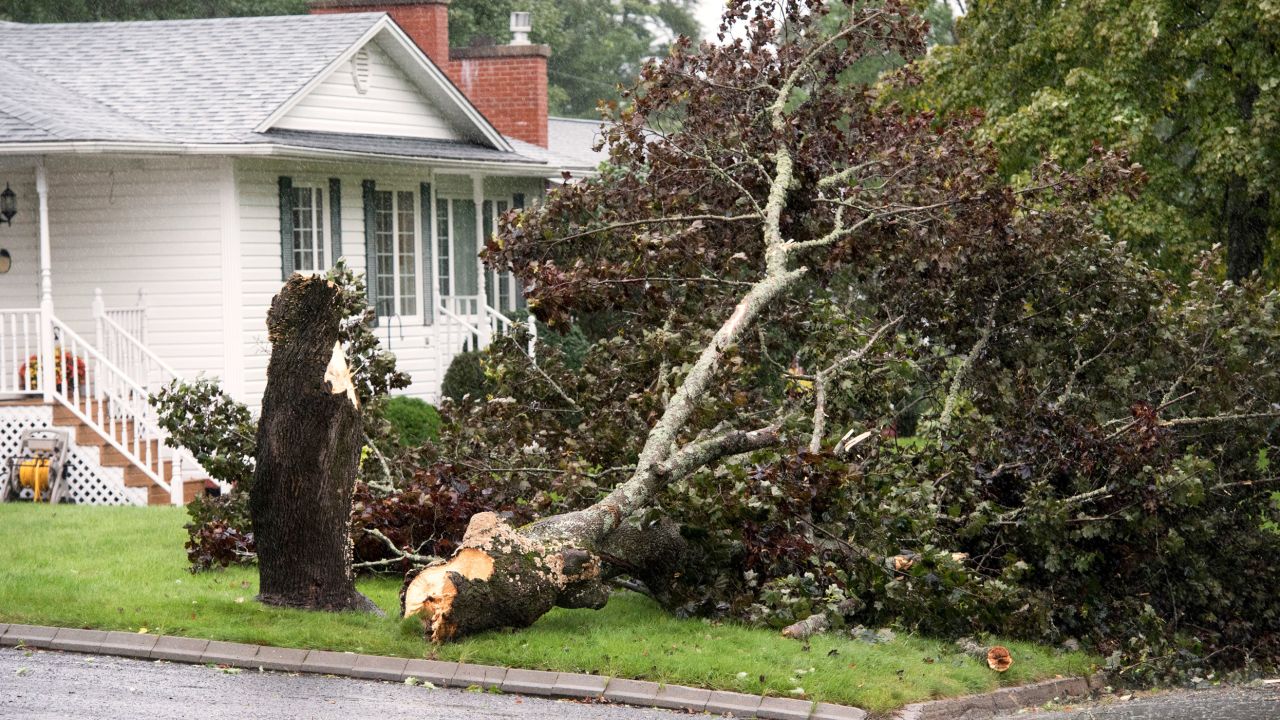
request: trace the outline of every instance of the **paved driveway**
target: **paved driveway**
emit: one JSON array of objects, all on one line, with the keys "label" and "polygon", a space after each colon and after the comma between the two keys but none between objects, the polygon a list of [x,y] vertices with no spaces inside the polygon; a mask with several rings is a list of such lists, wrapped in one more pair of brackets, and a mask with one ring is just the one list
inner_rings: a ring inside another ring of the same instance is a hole
[{"label": "paved driveway", "polygon": [[521,720],[674,720],[678,714],[659,710],[419,687],[365,680],[251,671],[229,673],[203,666],[47,651],[0,648],[0,718],[28,720],[447,720],[462,718],[517,718]]}]

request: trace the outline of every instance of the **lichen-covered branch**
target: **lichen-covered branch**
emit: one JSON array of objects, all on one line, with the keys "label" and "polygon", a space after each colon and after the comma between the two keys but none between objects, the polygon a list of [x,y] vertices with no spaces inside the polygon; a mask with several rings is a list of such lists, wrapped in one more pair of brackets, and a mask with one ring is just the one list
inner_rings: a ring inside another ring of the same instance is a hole
[{"label": "lichen-covered branch", "polygon": [[980,334],[978,339],[965,357],[953,376],[939,419],[939,429],[944,432],[949,428],[958,398],[964,387],[965,382],[969,373],[984,351],[994,331],[994,316],[989,316],[986,325]]},{"label": "lichen-covered branch", "polygon": [[837,373],[849,364],[861,360],[871,349],[885,331],[901,322],[903,318],[900,316],[876,330],[861,347],[839,358],[814,375],[815,405],[812,431],[809,446],[810,452],[818,452],[821,448],[821,442],[825,432],[827,395],[830,383]]}]

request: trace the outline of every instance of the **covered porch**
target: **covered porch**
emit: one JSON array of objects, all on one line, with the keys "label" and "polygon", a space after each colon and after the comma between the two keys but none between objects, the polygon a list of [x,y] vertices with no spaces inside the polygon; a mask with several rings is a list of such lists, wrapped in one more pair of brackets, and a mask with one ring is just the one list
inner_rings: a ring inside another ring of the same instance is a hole
[{"label": "covered porch", "polygon": [[[68,431],[78,447],[96,451],[96,459],[108,477],[118,477],[123,487],[120,497],[181,504],[203,489],[204,474],[187,451],[170,444],[149,401],[150,395],[180,375],[148,345],[148,300],[141,292],[128,299],[118,298],[110,305],[101,287],[88,288],[89,302],[72,303],[85,293],[73,292],[55,298],[56,272],[51,205],[51,171],[44,157],[22,158],[0,159],[0,178],[10,190],[0,216],[8,215],[0,230],[0,342],[0,417],[6,426],[45,423]],[[103,280],[109,280],[109,263],[88,248],[66,255],[68,265],[97,266]]]}]

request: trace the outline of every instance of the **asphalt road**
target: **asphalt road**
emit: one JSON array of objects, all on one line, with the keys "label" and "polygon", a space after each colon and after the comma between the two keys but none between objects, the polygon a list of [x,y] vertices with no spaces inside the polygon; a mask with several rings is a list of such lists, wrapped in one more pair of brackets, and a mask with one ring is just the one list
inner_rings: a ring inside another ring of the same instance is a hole
[{"label": "asphalt road", "polygon": [[1244,687],[1163,693],[1121,701],[1115,698],[1109,698],[1084,706],[1074,707],[1070,711],[1023,713],[1007,716],[997,720],[1280,720],[1280,683],[1258,687]]},{"label": "asphalt road", "polygon": [[674,720],[677,714],[660,710],[419,687],[355,679],[250,671],[230,673],[204,666],[47,651],[0,648],[0,718],[30,720],[455,720],[459,718],[539,720]]}]

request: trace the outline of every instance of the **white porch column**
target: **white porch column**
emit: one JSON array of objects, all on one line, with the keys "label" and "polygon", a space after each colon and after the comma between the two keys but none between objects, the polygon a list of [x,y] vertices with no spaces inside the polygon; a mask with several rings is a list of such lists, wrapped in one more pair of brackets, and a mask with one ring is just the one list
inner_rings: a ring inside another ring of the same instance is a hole
[{"label": "white porch column", "polygon": [[51,247],[48,212],[48,185],[45,165],[42,157],[37,162],[35,169],[38,202],[40,301],[41,320],[40,355],[38,376],[45,403],[52,403],[54,397],[55,383],[53,327],[54,311],[51,272]]},{"label": "white porch column", "polygon": [[[480,347],[487,347],[491,340],[491,331],[490,320],[487,309],[486,275],[484,263],[477,258],[476,265],[477,270],[478,314],[477,324],[481,334],[479,339]],[[476,250],[478,254],[485,244],[483,204],[484,198],[484,176],[477,174],[472,175],[473,197],[475,208],[475,216]]]}]

